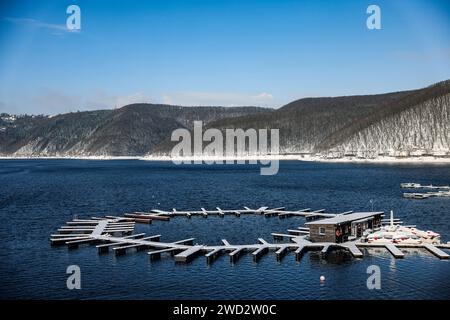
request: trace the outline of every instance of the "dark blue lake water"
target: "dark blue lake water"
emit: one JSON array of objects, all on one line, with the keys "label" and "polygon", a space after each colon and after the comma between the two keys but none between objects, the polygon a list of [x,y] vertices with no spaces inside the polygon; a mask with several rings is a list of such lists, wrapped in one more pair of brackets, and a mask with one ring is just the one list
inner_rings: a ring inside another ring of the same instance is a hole
[{"label": "dark blue lake water", "polygon": [[[76,250],[49,246],[49,236],[75,215],[81,218],[107,214],[120,215],[125,212],[156,208],[167,209],[232,208],[270,206],[284,206],[288,209],[325,208],[330,212],[372,210],[371,199],[375,210],[395,211],[396,216],[423,229],[430,229],[442,234],[444,242],[450,240],[450,198],[433,198],[419,201],[402,198],[401,182],[450,184],[450,165],[406,165],[328,164],[297,162],[282,162],[278,176],[259,176],[259,167],[246,165],[200,166],[178,166],[168,163],[131,160],[107,161],[69,160],[0,160],[0,298],[114,299],[450,299],[450,264],[418,249],[408,251],[405,259],[395,260],[386,250],[364,250],[365,259],[356,260],[344,253],[331,253],[327,259],[321,259],[319,253],[309,252],[297,263],[293,254],[288,254],[281,262],[277,262],[273,253],[269,253],[256,264],[252,262],[250,255],[245,255],[232,266],[227,256],[223,256],[208,266],[203,256],[186,265],[178,265],[169,257],[150,263],[146,252],[131,253],[117,258],[114,254],[98,255],[95,247],[81,247]],[[137,225],[136,231],[162,235],[161,241],[195,237],[197,243],[218,244],[223,238],[233,243],[256,243],[258,236],[272,242],[270,232],[281,232],[303,225],[303,218],[295,217],[284,219],[248,215],[240,217],[174,218],[169,222],[154,221],[152,225]],[[66,267],[73,264],[81,267],[81,290],[66,290]],[[369,290],[366,285],[367,269],[372,264],[381,268],[381,290]],[[322,274],[328,280],[323,284],[318,280]]]}]

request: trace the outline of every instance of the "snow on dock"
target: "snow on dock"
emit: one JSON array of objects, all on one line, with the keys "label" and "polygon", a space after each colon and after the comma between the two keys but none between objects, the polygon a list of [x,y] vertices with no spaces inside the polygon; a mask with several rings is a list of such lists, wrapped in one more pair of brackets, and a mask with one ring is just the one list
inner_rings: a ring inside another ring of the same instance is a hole
[{"label": "snow on dock", "polygon": [[435,186],[431,184],[429,185],[422,185],[419,183],[402,183],[400,184],[401,188],[420,189],[437,189],[446,190],[450,190],[450,186]]},{"label": "snow on dock", "polygon": [[180,262],[186,262],[191,259],[203,249],[203,246],[199,245],[195,245],[179,253],[174,256],[175,261]]},{"label": "snow on dock", "polygon": [[[358,247],[384,247],[396,258],[402,258],[406,255],[398,248],[405,247],[423,248],[441,259],[449,259],[449,254],[440,249],[450,249],[450,244],[394,244],[372,243],[362,242],[358,239],[350,241],[346,240],[340,243],[321,241],[314,242],[310,238],[311,225],[319,223],[326,225],[333,221],[345,221],[350,220],[359,215],[370,216],[369,213],[356,213],[349,211],[337,214],[327,213],[325,209],[316,210],[306,209],[294,211],[285,211],[283,207],[277,208],[261,207],[257,209],[250,208],[223,210],[217,207],[215,211],[202,208],[197,211],[166,211],[153,209],[149,213],[143,212],[126,213],[124,217],[117,216],[95,217],[88,219],[74,219],[58,229],[58,233],[52,234],[50,238],[51,245],[65,245],[72,249],[84,244],[95,244],[99,254],[107,253],[110,247],[116,255],[125,255],[130,251],[146,250],[151,261],[160,259],[162,254],[170,254],[176,262],[187,263],[203,253],[208,263],[211,262],[223,253],[227,252],[231,262],[236,262],[244,253],[251,252],[253,261],[257,262],[261,257],[269,252],[273,252],[278,261],[293,250],[298,261],[306,251],[319,251],[324,258],[332,250],[347,250],[354,258],[362,258],[363,254]],[[168,242],[161,241],[161,235],[151,235],[147,236],[143,233],[133,234],[135,225],[140,220],[148,220],[169,221],[170,217],[179,216],[201,216],[206,217],[211,214],[220,217],[227,215],[256,214],[263,216],[278,216],[283,218],[299,216],[307,219],[312,218],[314,222],[306,223],[307,227],[299,227],[295,229],[288,229],[287,233],[271,233],[275,240],[287,239],[289,241],[271,243],[261,238],[254,244],[233,245],[223,238],[221,245],[194,244],[195,238],[190,238]],[[392,219],[392,223],[402,223],[397,219]],[[370,213],[379,216],[380,212]],[[386,218],[381,221],[387,223]]]},{"label": "snow on dock", "polygon": [[359,258],[363,257],[363,254],[358,248],[354,242],[350,242],[342,245],[351,253],[353,257]]},{"label": "snow on dock", "polygon": [[430,191],[425,193],[413,192],[409,192],[403,193],[403,197],[411,199],[427,199],[431,197],[449,197],[450,199],[450,186],[435,186],[431,184],[429,185],[422,185],[418,183],[402,183],[400,184],[401,188],[412,189],[422,189],[435,190],[431,192]]},{"label": "snow on dock", "polygon": [[396,258],[402,258],[404,257],[404,253],[394,245],[392,244],[385,244],[386,249]]},{"label": "snow on dock", "polygon": [[423,247],[441,259],[449,259],[449,254],[446,253],[435,246],[431,244],[424,244]]}]

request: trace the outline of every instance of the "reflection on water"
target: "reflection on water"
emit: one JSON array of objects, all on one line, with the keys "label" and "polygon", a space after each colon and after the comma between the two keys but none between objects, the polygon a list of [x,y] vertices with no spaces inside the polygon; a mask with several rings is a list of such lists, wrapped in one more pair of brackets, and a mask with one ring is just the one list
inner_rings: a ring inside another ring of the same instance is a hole
[{"label": "reflection on water", "polygon": [[332,264],[339,265],[347,263],[353,260],[352,256],[351,255],[348,251],[340,249],[341,250],[330,250],[325,256],[321,254],[320,250],[316,251],[310,251],[309,258],[309,262],[312,264]]}]

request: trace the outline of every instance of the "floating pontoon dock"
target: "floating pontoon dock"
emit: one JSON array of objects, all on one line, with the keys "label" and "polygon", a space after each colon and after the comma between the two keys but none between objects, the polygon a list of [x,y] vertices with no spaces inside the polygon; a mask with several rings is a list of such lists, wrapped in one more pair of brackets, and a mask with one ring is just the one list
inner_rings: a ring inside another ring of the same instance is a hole
[{"label": "floating pontoon dock", "polygon": [[403,197],[411,199],[427,199],[431,197],[450,197],[450,186],[442,186],[426,185],[422,185],[418,183],[402,183],[400,184],[401,188],[416,189],[423,189],[436,190],[432,192],[421,193],[417,192],[409,192],[403,193]]},{"label": "floating pontoon dock", "polygon": [[[254,262],[258,261],[263,255],[270,251],[274,252],[279,261],[289,252],[294,250],[297,261],[307,250],[320,250],[323,257],[330,251],[338,249],[349,251],[355,259],[363,257],[363,252],[358,248],[371,247],[384,247],[396,258],[404,258],[404,253],[398,248],[422,248],[430,252],[440,259],[448,259],[449,255],[438,248],[449,249],[450,244],[441,244],[437,245],[427,244],[406,245],[398,244],[381,244],[367,243],[350,238],[338,243],[328,241],[310,241],[310,228],[314,225],[320,226],[335,223],[367,223],[378,221],[382,224],[388,221],[384,219],[380,220],[383,212],[361,213],[356,213],[349,211],[338,214],[328,213],[323,209],[312,211],[308,209],[293,211],[284,211],[284,208],[275,208],[261,207],[255,210],[244,206],[244,209],[230,210],[210,210],[202,209],[198,211],[178,211],[174,208],[172,211],[152,210],[148,213],[140,212],[125,214],[125,217],[116,216],[96,217],[89,219],[74,219],[59,229],[57,234],[52,234],[50,240],[52,245],[66,245],[70,248],[76,248],[80,245],[87,244],[95,244],[99,254],[106,253],[111,248],[116,255],[124,255],[130,250],[147,250],[151,261],[159,259],[163,253],[170,253],[176,262],[186,263],[201,254],[205,255],[207,262],[211,262],[222,254],[228,254],[231,262],[237,261],[244,252],[251,252]],[[143,233],[133,234],[135,223],[143,221],[148,224],[153,220],[167,221],[174,216],[183,216],[190,217],[194,215],[206,217],[210,214],[215,214],[221,217],[225,215],[256,214],[267,216],[278,216],[282,218],[297,216],[304,217],[312,222],[307,223],[307,227],[299,227],[295,229],[289,229],[287,234],[281,233],[272,233],[274,239],[282,240],[288,238],[288,242],[278,243],[280,242],[270,243],[260,237],[257,244],[234,245],[223,239],[221,245],[210,245],[194,244],[194,238],[185,239],[172,242],[160,242],[161,235],[153,235],[147,236]],[[403,223],[396,218],[395,223]],[[390,222],[394,224],[394,219]]]},{"label": "floating pontoon dock", "polygon": [[437,189],[446,190],[450,190],[450,186],[435,186],[431,184],[429,185],[422,185],[418,183],[402,183],[400,184],[401,188],[422,189]]}]

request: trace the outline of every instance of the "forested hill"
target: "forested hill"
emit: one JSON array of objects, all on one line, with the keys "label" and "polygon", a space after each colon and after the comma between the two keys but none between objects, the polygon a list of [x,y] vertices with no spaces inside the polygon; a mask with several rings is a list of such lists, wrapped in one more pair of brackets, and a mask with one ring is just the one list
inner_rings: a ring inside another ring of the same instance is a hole
[{"label": "forested hill", "polygon": [[178,128],[192,129],[193,120],[202,120],[206,126],[223,130],[229,128],[279,129],[281,154],[309,154],[331,157],[355,156],[362,158],[373,158],[384,155],[399,157],[429,155],[450,157],[450,81],[446,81],[421,89],[383,94],[335,97],[307,98],[294,101],[276,110],[253,107],[187,107],[145,104],[132,104],[119,109],[71,113],[51,117],[45,116],[14,116],[3,114],[0,118],[0,156],[120,156],[169,155],[174,144],[170,139],[172,131]]},{"label": "forested hill", "polygon": [[[307,98],[294,101],[271,113],[262,113],[232,118],[226,118],[211,122],[209,126],[223,130],[227,128],[258,128],[279,129],[280,137],[280,152],[284,154],[310,154],[330,158],[340,158],[346,156],[365,158],[375,158],[381,156],[403,157],[429,155],[450,156],[450,81],[445,81],[422,89],[384,94],[334,97]],[[168,154],[174,144],[167,140],[154,148],[158,153]]]},{"label": "forested hill", "polygon": [[25,156],[140,156],[152,151],[153,147],[171,135],[172,131],[178,128],[191,128],[194,120],[200,120],[207,124],[220,119],[266,112],[268,109],[253,107],[185,107],[166,105],[142,104],[131,104],[118,109],[81,112],[63,114],[51,117],[45,116],[13,116],[6,114],[0,115],[0,155]]}]

